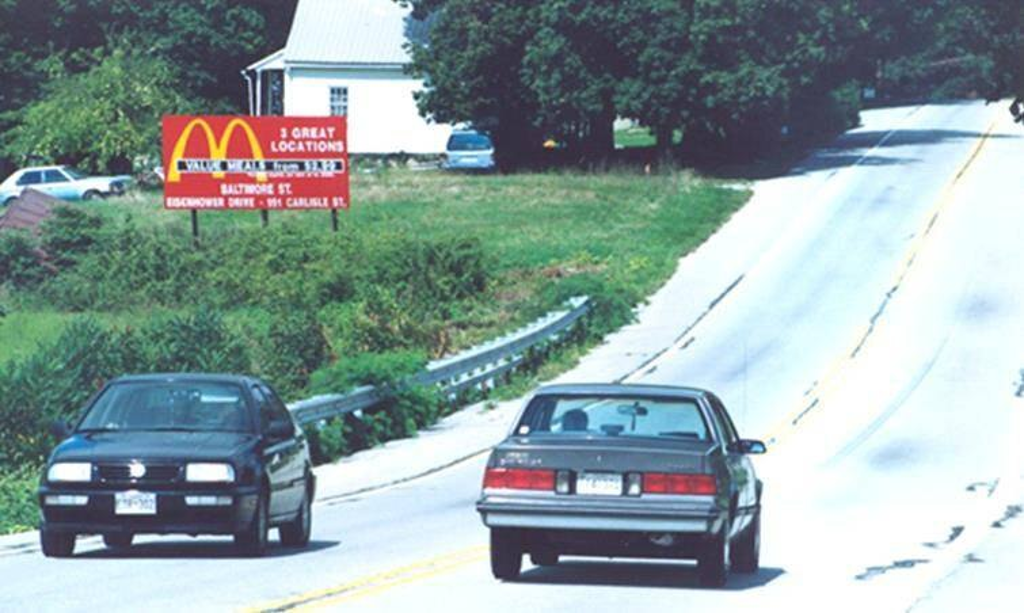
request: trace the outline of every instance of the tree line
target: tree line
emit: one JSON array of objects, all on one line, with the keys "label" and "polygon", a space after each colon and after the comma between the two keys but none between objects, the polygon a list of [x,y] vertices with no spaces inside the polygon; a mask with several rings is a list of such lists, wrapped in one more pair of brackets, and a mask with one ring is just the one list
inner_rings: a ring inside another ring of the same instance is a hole
[{"label": "tree line", "polygon": [[876,99],[895,100],[1021,95],[1021,20],[1024,4],[999,0],[716,0],[519,0],[515,2],[480,2],[476,0],[408,0],[418,15],[433,21],[428,42],[413,49],[413,70],[430,84],[417,100],[423,114],[445,122],[467,121],[492,131],[507,165],[535,157],[538,145],[551,138],[579,157],[603,158],[613,149],[613,121],[618,117],[630,117],[652,130],[663,153],[674,149],[694,159],[727,160],[749,157],[787,139],[798,139],[841,129],[855,123],[865,90]]},{"label": "tree line", "polygon": [[[413,46],[411,72],[428,83],[417,99],[422,113],[438,121],[471,123],[494,134],[503,164],[511,166],[533,159],[543,142],[556,142],[574,159],[602,159],[612,151],[615,118],[630,118],[651,129],[661,152],[719,161],[753,156],[785,140],[807,138],[845,128],[855,121],[866,90],[883,100],[961,97],[996,98],[1022,94],[1021,32],[1023,3],[1000,0],[719,0],[377,0],[407,4],[432,24],[426,45]],[[159,116],[171,112],[239,112],[245,109],[240,70],[257,58],[284,45],[298,0],[0,0],[0,166],[36,161],[80,163],[93,169],[126,170],[153,162],[158,150]]]},{"label": "tree line", "polygon": [[6,161],[8,166],[39,161],[79,163],[96,170],[127,170],[153,161],[159,147],[159,117],[166,113],[194,111],[235,113],[244,108],[245,92],[239,70],[285,43],[297,0],[0,0],[0,170]]}]

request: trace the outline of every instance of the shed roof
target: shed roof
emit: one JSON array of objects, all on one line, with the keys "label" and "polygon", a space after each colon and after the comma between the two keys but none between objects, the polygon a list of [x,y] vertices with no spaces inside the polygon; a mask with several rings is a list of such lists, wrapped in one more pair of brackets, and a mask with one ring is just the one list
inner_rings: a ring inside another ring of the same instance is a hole
[{"label": "shed roof", "polygon": [[404,65],[411,60],[405,47],[407,42],[423,42],[427,34],[429,23],[412,18],[410,7],[404,7],[392,0],[300,0],[296,12],[285,50],[284,61],[289,64],[303,64]]},{"label": "shed roof", "polygon": [[66,204],[64,201],[32,189],[27,189],[8,206],[7,210],[0,218],[0,230],[22,230],[37,231],[41,224],[53,214],[54,207]]}]

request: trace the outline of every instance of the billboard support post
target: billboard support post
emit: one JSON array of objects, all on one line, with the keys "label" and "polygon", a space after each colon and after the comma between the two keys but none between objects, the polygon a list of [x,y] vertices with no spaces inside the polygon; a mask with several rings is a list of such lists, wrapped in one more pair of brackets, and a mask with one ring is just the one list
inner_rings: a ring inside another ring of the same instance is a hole
[{"label": "billboard support post", "polygon": [[200,237],[199,228],[198,211],[195,209],[191,209],[191,227],[194,244],[198,245]]},{"label": "billboard support post", "polygon": [[336,234],[339,230],[339,219],[338,212],[337,208],[331,208],[331,219],[332,231]]},{"label": "billboard support post", "polygon": [[263,228],[267,228],[269,224],[269,212],[265,209],[261,209],[260,211],[261,225]]}]

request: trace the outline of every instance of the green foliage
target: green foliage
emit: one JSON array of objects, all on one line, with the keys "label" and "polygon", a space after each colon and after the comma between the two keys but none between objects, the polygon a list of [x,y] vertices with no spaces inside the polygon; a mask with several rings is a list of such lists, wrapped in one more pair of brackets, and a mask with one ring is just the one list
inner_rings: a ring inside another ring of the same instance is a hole
[{"label": "green foliage", "polygon": [[185,232],[159,233],[148,231],[129,225],[107,233],[88,253],[77,258],[77,265],[49,281],[40,291],[47,302],[55,307],[73,310],[118,310],[130,307],[181,306],[188,307],[202,300],[208,289],[200,280],[201,274],[209,265],[201,252],[196,252]]},{"label": "green foliage", "polygon": [[54,209],[52,216],[43,223],[41,230],[41,245],[50,262],[61,269],[72,266],[100,240],[103,227],[103,219],[78,207],[62,206]]},{"label": "green foliage", "polygon": [[426,361],[422,353],[410,351],[346,356],[313,374],[311,388],[316,393],[339,393],[364,385],[375,385],[381,395],[381,401],[371,409],[364,412],[360,416],[352,415],[336,418],[310,428],[312,447],[319,462],[331,461],[344,454],[375,446],[389,440],[415,435],[418,430],[432,424],[444,414],[447,404],[435,389],[407,385],[406,380],[415,373],[421,371]]},{"label": "green foliage", "polygon": [[0,367],[0,431],[8,433],[0,439],[0,466],[38,465],[54,441],[48,433],[48,425],[57,419],[71,419],[105,381],[126,371],[129,364],[137,363],[139,358],[134,350],[135,344],[127,341],[124,334],[107,330],[89,319],[70,324],[58,339],[20,362],[12,362]]},{"label": "green foliage", "polygon": [[[784,133],[809,138],[855,125],[860,85],[875,85],[883,96],[997,96],[1024,92],[1024,69],[1020,60],[1023,5],[993,0],[891,2],[887,0],[839,0],[835,2],[739,0],[545,0],[510,3],[511,7],[465,0],[411,0],[420,13],[435,15],[430,37],[413,48],[416,73],[430,77],[419,102],[423,113],[451,122],[466,121],[494,130],[502,153],[504,135],[511,131],[533,139],[553,136],[584,157],[612,152],[611,121],[616,116],[633,118],[653,130],[660,148],[671,148],[674,130],[683,130],[683,148],[688,157],[727,161],[747,158],[776,146]],[[505,153],[522,162],[535,155],[526,146]],[[511,102],[505,109],[496,109],[505,99]]]},{"label": "green foliage", "polygon": [[242,336],[249,347],[253,357],[250,371],[270,382],[281,395],[288,398],[298,397],[309,384],[310,375],[326,361],[329,348],[323,328],[313,313],[299,309],[278,308],[267,311],[258,311],[258,315],[246,319],[247,323],[242,325]]},{"label": "green foliage", "polygon": [[416,0],[410,3],[424,14],[441,9],[435,13],[428,44],[413,44],[413,73],[428,80],[429,88],[416,95],[421,112],[440,122],[469,122],[493,133],[499,163],[505,166],[518,163],[540,150],[544,135],[534,121],[540,107],[535,90],[524,83],[521,73],[526,46],[535,34],[541,0],[521,0],[514,2],[481,2],[477,0]]},{"label": "green foliage", "polygon": [[156,150],[159,113],[168,110],[236,111],[243,107],[244,91],[238,72],[253,60],[284,46],[297,0],[180,0],[172,2],[139,2],[135,0],[0,0],[0,82],[0,134],[15,128],[0,152],[0,169],[22,163],[29,155],[49,156],[48,161],[65,161],[105,169],[109,163],[121,171],[132,162],[151,163]]},{"label": "green foliage", "polygon": [[872,75],[880,96],[891,99],[978,96],[994,99],[1009,95],[1024,95],[1024,65],[1020,60],[1024,38],[1024,5],[1018,2],[1004,2],[997,0],[939,0],[928,2],[886,2],[874,0],[861,0],[862,9],[870,27],[862,47],[867,55],[876,61],[876,74]]},{"label": "green foliage", "polygon": [[45,277],[46,273],[36,241],[27,233],[19,231],[6,231],[0,234],[0,285],[9,284],[17,288],[23,288],[35,285]]},{"label": "green foliage", "polygon": [[405,378],[414,374],[423,368],[427,361],[424,353],[415,351],[398,351],[385,353],[366,353],[340,357],[336,362],[319,370],[312,374],[310,388],[313,393],[325,394],[330,393],[340,393],[364,385],[394,387]]},{"label": "green foliage", "polygon": [[33,529],[37,526],[39,513],[36,495],[39,479],[39,473],[37,468],[33,466],[25,466],[11,471],[0,471],[0,535]]},{"label": "green foliage", "polygon": [[638,292],[636,287],[631,287],[616,280],[593,274],[580,274],[549,284],[542,293],[542,302],[546,304],[561,304],[573,297],[588,296],[591,300],[591,308],[588,318],[588,329],[598,337],[617,329],[632,321],[634,307],[644,296]]},{"label": "green foliage", "polygon": [[208,372],[247,372],[250,364],[245,348],[216,312],[206,309],[194,314],[158,319],[141,328],[109,329],[90,319],[77,320],[68,325],[58,339],[41,347],[27,358],[0,366],[0,429],[11,435],[0,438],[0,467],[40,463],[54,442],[48,432],[48,425],[55,420],[74,419],[90,398],[108,380],[126,373],[203,371]]},{"label": "green foliage", "polygon": [[158,159],[160,120],[163,115],[184,111],[190,107],[181,90],[171,65],[163,60],[128,48],[116,47],[112,51],[92,54],[91,69],[68,75],[62,69],[44,86],[40,97],[17,113],[18,124],[3,137],[2,148],[4,155],[22,161],[33,159],[80,163],[94,170],[112,167],[130,171],[134,158],[144,156],[150,161]]},{"label": "green foliage", "polygon": [[143,352],[144,360],[139,370],[151,372],[190,372],[245,373],[250,371],[251,361],[244,344],[237,334],[226,325],[222,316],[214,309],[202,309],[193,314],[171,316],[165,319],[159,319],[139,331],[137,341]]}]

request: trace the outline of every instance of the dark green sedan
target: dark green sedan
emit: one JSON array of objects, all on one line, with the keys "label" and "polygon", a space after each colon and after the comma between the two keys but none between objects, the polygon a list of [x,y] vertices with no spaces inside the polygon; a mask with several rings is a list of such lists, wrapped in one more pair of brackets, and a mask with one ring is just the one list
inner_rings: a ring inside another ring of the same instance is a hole
[{"label": "dark green sedan", "polygon": [[722,402],[712,393],[698,389],[642,385],[585,385],[547,385],[536,392],[519,416],[509,437],[494,449],[488,462],[477,510],[491,533],[491,564],[494,577],[509,581],[519,577],[524,553],[538,566],[555,565],[563,555],[607,557],[696,559],[700,584],[709,587],[724,586],[730,570],[753,574],[759,567],[761,481],[756,476],[749,455],[766,452],[763,442],[741,439]]}]

